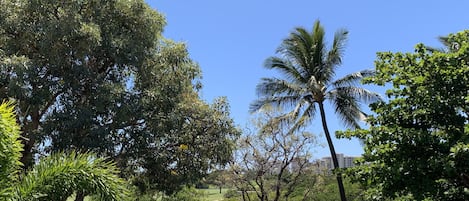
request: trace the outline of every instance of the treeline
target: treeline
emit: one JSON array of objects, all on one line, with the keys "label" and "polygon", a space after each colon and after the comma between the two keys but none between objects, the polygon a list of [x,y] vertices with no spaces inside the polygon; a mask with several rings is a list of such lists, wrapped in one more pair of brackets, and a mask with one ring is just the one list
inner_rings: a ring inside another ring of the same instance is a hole
[{"label": "treeline", "polygon": [[[280,78],[262,78],[256,89],[260,98],[252,103],[250,110],[257,115],[252,131],[244,133],[234,125],[227,100],[221,97],[208,104],[199,97],[201,73],[198,64],[191,59],[185,45],[163,37],[161,32],[166,24],[164,17],[141,0],[88,1],[35,1],[0,1],[0,97],[4,102],[0,107],[0,200],[83,200],[88,196],[95,200],[172,200],[197,198],[180,194],[191,190],[184,187],[210,180],[214,186],[230,185],[233,190],[226,199],[247,200],[469,200],[469,36],[468,30],[441,37],[443,48],[436,48],[418,44],[412,53],[378,52],[374,70],[366,70],[336,78],[335,73],[341,63],[349,31],[339,29],[328,47],[323,26],[317,20],[311,29],[297,28],[280,44],[276,55],[266,60],[264,67],[278,71]],[[325,117],[333,112],[350,130],[336,133],[338,137],[362,139],[365,154],[352,169],[339,169],[334,147]],[[309,124],[315,117],[320,118],[335,167],[334,171],[318,174],[311,165],[311,149],[316,146],[315,137],[318,133],[308,132]],[[388,87],[385,100],[375,93],[364,88],[360,84],[371,84]],[[369,103],[372,114],[365,114],[360,106]],[[360,128],[360,121],[366,121],[368,128]],[[327,111],[324,105],[331,103],[333,111]]]}]

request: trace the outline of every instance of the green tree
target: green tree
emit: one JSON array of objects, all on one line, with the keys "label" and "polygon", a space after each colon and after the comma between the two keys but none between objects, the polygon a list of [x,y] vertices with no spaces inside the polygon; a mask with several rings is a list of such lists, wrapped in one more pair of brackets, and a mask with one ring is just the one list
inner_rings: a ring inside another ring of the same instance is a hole
[{"label": "green tree", "polygon": [[190,59],[186,45],[162,38],[161,33],[166,21],[162,15],[148,6],[143,0],[117,0],[113,1],[75,0],[64,2],[52,0],[16,0],[12,1],[0,1],[0,9],[6,11],[0,13],[0,98],[14,98],[17,102],[17,120],[22,130],[21,137],[24,148],[22,162],[25,169],[32,166],[34,153],[67,150],[83,152],[93,151],[99,155],[113,159],[122,171],[121,176],[135,178],[146,176],[151,188],[157,188],[170,193],[180,188],[182,184],[189,183],[201,178],[210,167],[224,164],[231,159],[231,151],[234,147],[233,139],[239,134],[229,114],[229,104],[222,97],[209,104],[200,99],[198,91],[201,87],[199,80],[201,75],[199,66]]},{"label": "green tree", "polygon": [[[157,137],[149,142],[159,145],[152,149],[145,149],[144,155],[134,160],[138,165],[146,170],[139,175],[148,180],[151,185],[150,187],[165,191],[166,193],[171,194],[182,188],[181,184],[188,184],[195,183],[206,175],[208,170],[227,163],[231,160],[234,147],[235,136],[231,139],[228,134],[236,136],[239,131],[232,126],[233,122],[229,115],[229,109],[226,104],[226,100],[222,98],[218,100],[212,105],[208,106],[200,101],[193,100],[190,105],[185,103],[179,109],[174,111],[174,115],[176,115],[180,124],[173,127],[176,135],[166,137],[164,141],[160,141]],[[198,110],[199,104],[206,109]],[[153,145],[145,142],[145,146],[151,147]]]},{"label": "green tree", "polygon": [[[335,34],[331,49],[327,49],[325,42],[325,32],[319,21],[316,21],[311,32],[308,31],[303,28],[297,28],[285,39],[277,50],[281,57],[272,57],[267,59],[265,67],[269,69],[275,69],[283,75],[284,79],[276,78],[263,78],[261,82],[257,87],[257,92],[262,97],[251,105],[251,111],[256,111],[267,105],[283,106],[286,109],[292,110],[288,114],[281,118],[292,118],[297,121],[293,129],[304,126],[312,120],[316,114],[318,105],[324,131],[333,160],[334,168],[338,168],[338,162],[326,120],[326,115],[324,107],[324,101],[327,100],[333,105],[336,113],[346,125],[355,128],[359,128],[358,120],[365,117],[364,113],[360,110],[359,101],[368,102],[379,99],[378,95],[363,88],[358,87],[357,84],[363,77],[373,74],[371,71],[363,71],[347,75],[334,81],[335,72],[337,68],[341,63],[348,32],[342,29],[338,30]],[[341,173],[337,173],[337,179],[342,201],[346,200],[345,193],[343,186]]]},{"label": "green tree", "polygon": [[13,111],[14,108],[12,102],[7,102],[0,105],[0,148],[1,157],[0,166],[2,169],[0,177],[0,200],[65,200],[75,192],[81,191],[91,195],[97,195],[98,200],[122,200],[126,198],[127,192],[124,180],[118,177],[118,169],[110,162],[106,162],[105,158],[99,158],[92,154],[78,154],[73,152],[69,154],[59,153],[43,158],[40,162],[25,173],[20,173],[21,143],[18,139],[19,137],[19,128],[16,123]]},{"label": "green tree", "polygon": [[[22,129],[24,149],[22,161],[26,168],[31,165],[33,153],[37,150],[37,146],[51,133],[47,132],[48,123],[47,119],[56,117],[55,113],[67,110],[72,105],[76,110],[66,111],[72,116],[77,113],[79,118],[75,120],[76,131],[70,134],[75,136],[79,131],[82,136],[94,134],[81,125],[93,125],[94,121],[109,122],[106,115],[106,109],[112,109],[117,110],[115,104],[109,104],[111,108],[101,106],[95,114],[94,108],[86,109],[90,102],[98,98],[102,104],[106,104],[113,100],[117,102],[124,100],[115,98],[124,95],[124,87],[130,73],[140,67],[149,55],[153,54],[159,35],[165,22],[160,14],[152,10],[142,1],[137,0],[131,1],[81,1],[77,0],[64,2],[50,0],[42,1],[35,0],[31,1],[16,0],[18,1],[0,1],[0,9],[8,11],[0,13],[0,37],[2,41],[0,45],[1,59],[1,98],[9,97],[16,99],[18,106],[18,121]],[[104,131],[95,131],[103,136]],[[98,138],[94,135],[94,141],[99,142]],[[104,124],[102,129],[109,129]]]},{"label": "green tree", "polygon": [[360,166],[351,169],[349,173],[354,180],[364,185],[367,190],[366,194],[369,200],[382,200],[386,199],[407,200],[469,200],[469,194],[469,141],[469,64],[469,31],[463,31],[455,34],[451,34],[445,39],[446,51],[436,51],[421,44],[416,45],[414,53],[396,53],[386,52],[378,53],[376,64],[377,75],[366,79],[367,83],[392,86],[386,93],[390,100],[373,104],[372,109],[376,114],[366,119],[370,125],[369,129],[345,132],[340,135],[347,137],[353,136],[366,139],[364,143],[365,153]]},{"label": "green tree", "polygon": [[210,173],[207,177],[204,178],[203,184],[207,184],[216,186],[220,189],[219,190],[220,195],[222,192],[222,188],[232,187],[231,186],[230,184],[233,183],[233,176],[232,172],[228,171],[228,169],[218,169],[211,172]]}]

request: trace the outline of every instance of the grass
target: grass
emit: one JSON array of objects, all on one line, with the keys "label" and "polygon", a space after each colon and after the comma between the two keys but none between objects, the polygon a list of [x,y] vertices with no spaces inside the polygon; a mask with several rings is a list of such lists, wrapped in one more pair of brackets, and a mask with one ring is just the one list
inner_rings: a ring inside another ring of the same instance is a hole
[{"label": "grass", "polygon": [[204,198],[207,201],[222,201],[224,198],[224,194],[231,189],[223,188],[222,187],[222,192],[221,194],[219,188],[210,188],[208,189],[199,189],[197,190],[201,192],[205,195]]},{"label": "grass", "polygon": [[[204,195],[203,200],[206,201],[223,201],[224,197],[224,194],[229,190],[231,189],[227,188],[222,188],[221,192],[220,194],[220,189],[217,187],[212,187],[208,189],[197,189],[200,193]],[[66,200],[68,201],[73,201],[75,198],[75,196],[73,195]],[[86,196],[88,197],[85,197],[85,201],[92,201],[90,197]]]}]

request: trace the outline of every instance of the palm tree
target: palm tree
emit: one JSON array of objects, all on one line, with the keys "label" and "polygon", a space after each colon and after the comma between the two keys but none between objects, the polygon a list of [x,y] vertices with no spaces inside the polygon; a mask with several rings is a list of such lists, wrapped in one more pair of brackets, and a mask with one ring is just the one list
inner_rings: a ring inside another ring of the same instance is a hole
[{"label": "palm tree", "polygon": [[[319,21],[316,21],[311,32],[309,32],[303,28],[297,28],[285,39],[277,50],[281,57],[271,57],[266,60],[265,67],[269,69],[274,69],[280,72],[283,78],[263,78],[256,89],[260,98],[250,105],[251,112],[257,111],[268,105],[278,106],[291,111],[276,119],[281,120],[294,119],[294,124],[291,131],[306,126],[315,116],[318,105],[324,131],[333,161],[334,168],[338,168],[338,161],[334,147],[327,124],[324,106],[324,101],[327,100],[333,105],[335,112],[346,126],[353,128],[359,128],[358,120],[364,119],[365,115],[360,108],[360,102],[371,102],[379,99],[379,95],[357,86],[362,78],[371,75],[373,71],[367,70],[351,74],[333,81],[337,67],[341,65],[343,53],[348,31],[344,29],[338,30],[335,34],[331,49],[327,49],[325,42],[325,32]],[[337,173],[337,178],[340,194],[342,201],[346,200],[341,174]]]},{"label": "palm tree", "polygon": [[444,46],[445,47],[434,48],[436,47],[426,46],[426,48],[427,50],[432,53],[436,52],[445,53],[449,53],[458,51],[460,47],[460,44],[456,42],[452,41],[453,40],[449,38],[451,37],[445,36],[439,36],[438,39]]}]

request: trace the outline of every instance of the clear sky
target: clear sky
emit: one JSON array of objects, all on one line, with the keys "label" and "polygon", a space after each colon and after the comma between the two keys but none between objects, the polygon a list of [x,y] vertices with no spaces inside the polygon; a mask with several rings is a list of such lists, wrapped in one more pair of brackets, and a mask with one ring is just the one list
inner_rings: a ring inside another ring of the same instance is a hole
[{"label": "clear sky", "polygon": [[[361,0],[353,1],[325,0],[321,1],[315,0],[166,0],[146,0],[152,7],[165,15],[167,22],[164,33],[165,37],[187,43],[191,58],[199,63],[202,70],[204,87],[201,92],[202,98],[210,102],[217,96],[227,96],[231,106],[232,117],[239,126],[245,127],[250,117],[248,111],[250,103],[256,99],[255,87],[262,77],[276,76],[275,72],[263,68],[263,63],[266,58],[275,54],[275,50],[294,28],[300,26],[311,29],[314,20],[319,19],[326,30],[327,41],[332,42],[333,33],[340,28],[348,29],[350,34],[342,66],[338,70],[338,77],[361,70],[374,68],[373,64],[376,57],[376,51],[411,52],[416,44],[421,42],[431,46],[440,46],[437,37],[469,28],[469,1],[448,0],[444,1],[428,0],[397,0],[391,1]],[[335,140],[336,152],[357,157],[364,152],[357,140]],[[331,110],[327,115],[331,132],[344,129]],[[322,128],[318,116],[310,128],[311,132],[323,136]],[[328,148],[318,148],[315,153],[316,158],[329,156]],[[383,94],[385,90],[367,86]],[[325,138],[321,136],[320,141],[325,144]]]}]

